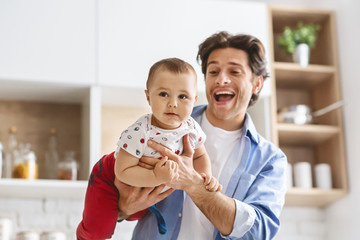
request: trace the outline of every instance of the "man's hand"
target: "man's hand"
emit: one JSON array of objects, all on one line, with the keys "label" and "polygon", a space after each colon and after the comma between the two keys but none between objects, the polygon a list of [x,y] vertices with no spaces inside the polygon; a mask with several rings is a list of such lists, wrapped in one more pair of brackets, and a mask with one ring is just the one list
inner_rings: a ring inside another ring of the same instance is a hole
[{"label": "man's hand", "polygon": [[119,215],[119,219],[124,219],[133,214],[137,212],[147,208],[164,199],[170,195],[175,189],[169,189],[161,193],[161,192],[165,186],[164,184],[154,188],[150,187],[143,188],[139,187],[134,187],[121,182],[116,178],[115,179],[114,183],[117,188],[119,192],[119,200],[118,205],[120,210]]},{"label": "man's hand", "polygon": [[[203,178],[194,170],[193,165],[193,157],[194,151],[191,146],[188,135],[183,136],[183,143],[184,149],[183,154],[179,156],[164,146],[153,141],[148,140],[148,146],[159,152],[162,156],[166,156],[169,160],[173,160],[178,164],[178,168],[179,178],[172,181],[167,185],[175,189],[186,190],[195,184],[203,184]],[[151,164],[151,162],[147,162],[148,158],[141,160],[146,163],[143,164]],[[149,161],[154,161],[153,159]]]}]

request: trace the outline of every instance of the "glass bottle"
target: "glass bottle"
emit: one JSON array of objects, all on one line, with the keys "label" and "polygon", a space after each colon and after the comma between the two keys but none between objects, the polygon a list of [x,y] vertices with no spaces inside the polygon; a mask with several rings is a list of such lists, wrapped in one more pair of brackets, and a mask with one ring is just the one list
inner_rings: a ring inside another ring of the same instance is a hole
[{"label": "glass bottle", "polygon": [[27,144],[20,144],[19,147],[19,156],[15,159],[13,171],[13,178],[32,179],[37,179],[38,177],[38,166],[36,160],[36,156],[33,151],[30,150],[31,146],[28,142]]},{"label": "glass bottle", "polygon": [[66,151],[65,154],[65,158],[61,161],[59,162],[58,169],[58,179],[63,180],[77,180],[78,165],[77,162],[74,157],[75,153],[74,151]]},{"label": "glass bottle", "polygon": [[59,155],[57,149],[57,132],[55,128],[51,128],[49,134],[50,134],[47,153],[46,151],[45,156],[45,177],[48,179],[56,179],[57,177],[57,168],[59,161]]},{"label": "glass bottle", "polygon": [[4,156],[3,151],[3,146],[1,142],[0,143],[0,178],[2,178],[3,174],[3,169],[5,158],[4,160],[3,154]]},{"label": "glass bottle", "polygon": [[18,153],[19,153],[17,149],[18,144],[17,139],[17,130],[15,126],[11,126],[9,130],[9,135],[7,147],[5,153],[4,166],[3,173],[4,173],[3,177],[6,178],[11,178],[14,165],[14,163],[18,157]]}]

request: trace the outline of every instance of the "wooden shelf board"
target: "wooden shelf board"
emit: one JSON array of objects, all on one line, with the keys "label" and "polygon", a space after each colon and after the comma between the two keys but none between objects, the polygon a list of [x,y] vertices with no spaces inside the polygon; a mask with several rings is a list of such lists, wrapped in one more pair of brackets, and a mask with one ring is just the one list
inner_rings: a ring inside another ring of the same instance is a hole
[{"label": "wooden shelf board", "polygon": [[334,75],[336,70],[333,66],[319,65],[310,64],[306,67],[301,67],[299,64],[282,62],[276,62],[272,65],[274,66],[275,74],[277,80],[276,82],[278,87],[310,87],[330,79]]},{"label": "wooden shelf board", "polygon": [[289,188],[286,194],[285,206],[293,206],[316,207],[321,207],[319,208],[325,207],[345,196],[347,193],[345,190],[339,189],[324,190],[313,188],[309,190],[305,189],[293,188]]},{"label": "wooden shelf board", "polygon": [[312,145],[316,145],[321,143],[325,141],[338,134],[340,130],[338,126],[330,126],[310,124],[301,125],[284,123],[277,123],[277,127],[279,135],[279,141],[281,145],[283,143],[288,145],[291,144]]}]

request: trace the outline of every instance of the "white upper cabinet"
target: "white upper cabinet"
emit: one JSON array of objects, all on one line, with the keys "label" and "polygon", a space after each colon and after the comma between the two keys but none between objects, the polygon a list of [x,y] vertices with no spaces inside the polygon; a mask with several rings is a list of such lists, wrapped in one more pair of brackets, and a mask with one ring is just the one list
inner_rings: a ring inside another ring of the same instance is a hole
[{"label": "white upper cabinet", "polygon": [[44,82],[71,83],[72,84],[90,84],[95,83],[95,0],[34,0],[30,1],[24,0],[12,0],[10,1],[0,1],[0,80],[14,80]]},{"label": "white upper cabinet", "polygon": [[[139,88],[144,89],[148,71],[153,63],[163,58],[172,57],[179,57],[191,63],[195,68],[198,74],[199,91],[204,91],[203,77],[199,65],[196,61],[198,46],[204,39],[216,32],[225,30],[231,33],[246,33],[251,34],[261,39],[268,50],[268,30],[267,7],[265,3],[256,3],[239,1],[201,0],[154,0],[150,1],[140,0],[125,1],[120,0],[99,1],[99,83],[104,86],[116,86],[130,88]],[[265,88],[262,94],[266,94]]]}]

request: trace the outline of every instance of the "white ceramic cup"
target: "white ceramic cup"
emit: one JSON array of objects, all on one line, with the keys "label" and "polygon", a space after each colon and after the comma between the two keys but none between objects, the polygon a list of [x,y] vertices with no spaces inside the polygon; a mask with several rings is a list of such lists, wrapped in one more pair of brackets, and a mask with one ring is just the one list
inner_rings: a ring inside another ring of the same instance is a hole
[{"label": "white ceramic cup", "polygon": [[3,240],[10,240],[11,235],[12,231],[12,223],[10,219],[9,218],[1,217],[0,218],[0,239]]},{"label": "white ceramic cup", "polygon": [[332,188],[332,184],[331,169],[330,165],[325,163],[319,163],[321,164],[316,164],[314,168],[315,180],[315,186],[318,188],[327,190]]},{"label": "white ceramic cup", "polygon": [[295,187],[301,188],[304,189],[311,189],[312,187],[312,181],[311,166],[309,162],[299,162],[294,164],[294,177]]}]

